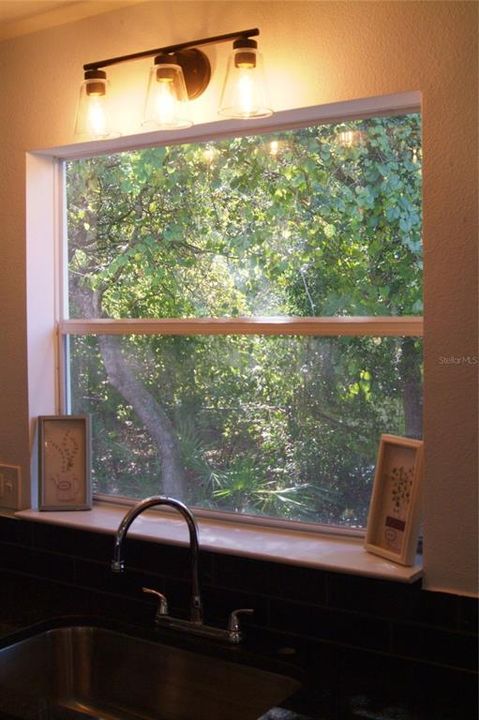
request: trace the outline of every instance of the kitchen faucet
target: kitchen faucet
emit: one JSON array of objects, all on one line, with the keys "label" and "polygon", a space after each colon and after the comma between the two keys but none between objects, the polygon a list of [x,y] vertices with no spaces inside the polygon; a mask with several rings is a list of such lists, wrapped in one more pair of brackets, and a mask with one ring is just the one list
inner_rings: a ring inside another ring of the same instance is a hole
[{"label": "kitchen faucet", "polygon": [[189,508],[180,501],[173,498],[158,496],[153,496],[143,500],[131,508],[124,517],[120,524],[115,537],[114,552],[111,568],[113,572],[120,573],[124,571],[125,567],[122,557],[122,545],[129,528],[137,516],[149,508],[163,505],[175,508],[184,518],[188,526],[190,543],[192,592],[191,601],[191,622],[202,623],[203,619],[202,604],[199,587],[198,557],[199,553],[198,530],[196,522]]},{"label": "kitchen faucet", "polygon": [[157,596],[159,602],[154,623],[178,630],[187,630],[192,633],[213,638],[225,639],[232,643],[240,643],[242,636],[239,625],[239,614],[253,614],[253,609],[239,609],[230,613],[227,631],[203,624],[203,608],[199,585],[199,552],[198,529],[194,516],[188,507],[180,501],[173,498],[161,496],[153,496],[140,501],[127,512],[120,524],[116,533],[111,568],[114,573],[124,572],[125,564],[122,558],[122,547],[128,531],[132,523],[141,513],[150,508],[163,505],[175,508],[183,517],[188,525],[191,559],[191,578],[192,588],[190,621],[174,618],[169,615],[167,599],[161,592],[147,588],[142,588],[143,592]]}]

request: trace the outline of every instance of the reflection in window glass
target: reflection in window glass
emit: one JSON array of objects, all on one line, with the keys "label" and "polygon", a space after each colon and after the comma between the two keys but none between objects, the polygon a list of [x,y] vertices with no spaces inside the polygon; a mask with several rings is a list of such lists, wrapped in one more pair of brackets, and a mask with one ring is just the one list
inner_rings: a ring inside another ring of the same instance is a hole
[{"label": "reflection in window glass", "polygon": [[422,312],[421,173],[420,115],[374,118],[201,143],[165,146],[69,162],[67,168],[70,316],[74,317],[140,318],[273,315],[315,316],[328,315],[416,315]]}]

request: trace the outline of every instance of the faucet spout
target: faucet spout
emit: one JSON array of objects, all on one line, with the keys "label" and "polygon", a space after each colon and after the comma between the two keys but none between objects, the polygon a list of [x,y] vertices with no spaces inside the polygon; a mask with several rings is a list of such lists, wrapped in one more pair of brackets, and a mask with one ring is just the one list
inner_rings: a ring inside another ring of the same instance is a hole
[{"label": "faucet spout", "polygon": [[162,496],[152,496],[141,501],[129,510],[119,525],[115,538],[113,556],[111,567],[113,572],[119,573],[124,571],[125,565],[122,556],[122,548],[124,540],[131,525],[138,515],[150,508],[164,505],[174,508],[182,515],[188,526],[191,558],[191,579],[192,585],[191,608],[191,621],[201,625],[203,621],[203,610],[199,584],[199,553],[198,528],[193,515],[185,504],[176,499]]}]

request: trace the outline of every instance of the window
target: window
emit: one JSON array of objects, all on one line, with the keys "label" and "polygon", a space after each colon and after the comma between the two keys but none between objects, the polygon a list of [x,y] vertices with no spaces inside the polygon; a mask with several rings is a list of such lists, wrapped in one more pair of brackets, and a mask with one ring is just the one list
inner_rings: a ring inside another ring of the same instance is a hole
[{"label": "window", "polygon": [[242,136],[221,137],[68,161],[65,165],[67,218],[67,310],[59,326],[64,345],[67,410],[92,415],[94,484],[96,493],[137,498],[156,493],[171,494],[199,508],[351,527],[365,526],[379,435],[383,432],[420,436],[422,431],[422,284],[420,115],[410,113],[288,128]]}]

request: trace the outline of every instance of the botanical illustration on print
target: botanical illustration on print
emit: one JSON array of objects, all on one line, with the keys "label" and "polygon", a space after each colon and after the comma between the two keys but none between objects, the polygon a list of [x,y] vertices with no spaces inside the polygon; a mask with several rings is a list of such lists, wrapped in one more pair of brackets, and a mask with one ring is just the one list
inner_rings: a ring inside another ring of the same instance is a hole
[{"label": "botanical illustration on print", "polygon": [[47,471],[46,478],[48,496],[50,504],[63,503],[68,503],[76,500],[80,492],[81,486],[81,472],[83,464],[80,455],[80,444],[76,433],[69,427],[58,422],[47,433],[45,444],[48,460],[46,467]]},{"label": "botanical illustration on print", "polygon": [[389,549],[395,552],[400,552],[404,533],[406,528],[406,519],[411,496],[413,479],[414,467],[408,467],[400,466],[393,468],[389,475],[386,473],[386,487],[390,488],[390,494],[388,501],[384,530],[385,546]]},{"label": "botanical illustration on print", "polygon": [[51,441],[52,447],[56,450],[60,466],[60,470],[51,476],[56,488],[56,497],[58,501],[69,501],[74,500],[78,493],[79,489],[79,479],[75,471],[75,459],[79,451],[79,445],[77,440],[72,434],[71,430],[67,430],[59,443]]}]

